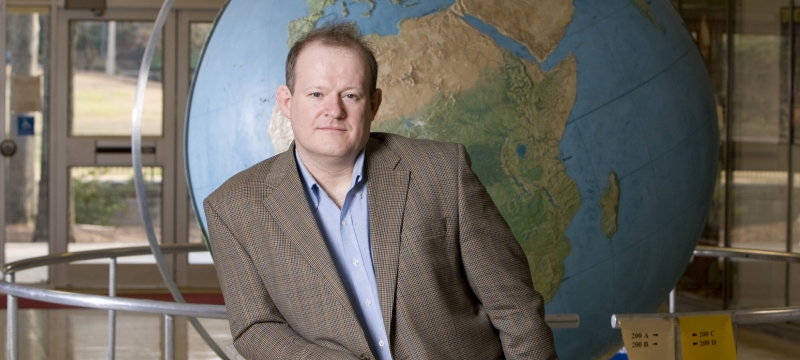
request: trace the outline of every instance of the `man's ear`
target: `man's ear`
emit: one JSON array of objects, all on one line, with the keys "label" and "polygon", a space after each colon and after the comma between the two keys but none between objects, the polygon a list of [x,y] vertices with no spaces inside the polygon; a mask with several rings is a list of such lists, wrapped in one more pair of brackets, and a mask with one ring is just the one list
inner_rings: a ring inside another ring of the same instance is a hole
[{"label": "man's ear", "polygon": [[380,89],[376,89],[372,96],[370,100],[370,105],[372,112],[373,117],[376,115],[379,108],[382,102],[382,90]]},{"label": "man's ear", "polygon": [[292,94],[288,86],[284,85],[280,85],[277,90],[275,96],[277,102],[283,113],[286,118],[291,119],[291,115],[290,111],[291,107]]}]

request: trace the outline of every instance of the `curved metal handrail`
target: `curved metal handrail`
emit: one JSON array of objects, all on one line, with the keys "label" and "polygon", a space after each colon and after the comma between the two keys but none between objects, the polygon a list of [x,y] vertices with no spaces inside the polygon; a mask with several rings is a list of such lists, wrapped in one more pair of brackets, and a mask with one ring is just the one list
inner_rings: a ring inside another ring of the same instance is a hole
[{"label": "curved metal handrail", "polygon": [[[45,302],[84,308],[150,313],[204,318],[227,319],[227,314],[224,305],[196,304],[186,304],[163,301],[123,298],[74,293],[37,288],[0,281],[0,292],[13,296]],[[579,316],[575,314],[546,314],[545,319],[549,326],[556,328],[565,328],[576,327],[579,323]]]},{"label": "curved metal handrail", "polygon": [[[115,311],[125,311],[165,315],[165,352],[167,359],[172,359],[174,316],[184,316],[190,318],[228,319],[225,305],[196,304],[115,297],[115,281],[111,281],[109,287],[109,296],[74,293],[32,287],[13,283],[14,274],[19,271],[44,266],[80,261],[110,258],[110,278],[113,279],[116,266],[116,258],[152,254],[152,249],[148,246],[102,249],[87,251],[55,254],[26,259],[6,264],[0,265],[0,269],[12,282],[0,280],[0,292],[8,295],[7,337],[7,356],[12,359],[19,357],[16,343],[16,324],[17,298],[25,298],[50,303],[86,308],[109,310],[109,358],[114,359]],[[553,328],[575,328],[579,326],[579,314],[545,314],[545,321]],[[205,244],[170,244],[160,246],[161,252],[167,254],[207,251]]]},{"label": "curved metal handrail", "polygon": [[[785,307],[781,308],[748,309],[677,313],[621,314],[612,314],[611,319],[612,328],[620,328],[622,322],[627,319],[640,318],[675,318],[687,316],[699,316],[730,315],[732,324],[752,324],[800,321],[800,307]],[[725,248],[710,246],[698,245],[694,251],[693,256],[734,258],[767,261],[776,261],[790,263],[800,263],[800,254],[752,249],[732,248]],[[674,289],[670,296],[670,310],[674,309]]]},{"label": "curved metal handrail", "polygon": [[[202,318],[227,319],[225,305],[191,304],[171,302],[74,293],[38,288],[0,281],[0,292],[16,297],[77,307],[99,309]],[[631,318],[671,318],[683,316],[712,315],[729,314],[734,324],[749,324],[794,321],[800,320],[800,307],[783,308],[681,313],[626,314],[612,315],[612,328],[619,328],[621,322]],[[114,248],[77,252],[70,252],[36,257],[0,265],[0,271],[7,275],[12,275],[19,271],[39,267],[79,261],[146,255],[153,254],[150,246]],[[735,258],[800,263],[800,254],[787,253],[752,249],[737,249],[708,246],[697,246],[693,256]],[[544,319],[552,328],[574,328],[579,326],[579,316],[575,314],[547,314]],[[172,254],[188,252],[203,252],[208,250],[204,244],[167,244],[159,246],[164,254]]]},{"label": "curved metal handrail", "polygon": [[[17,299],[21,297],[46,302],[87,308],[104,309],[109,311],[109,359],[114,359],[116,311],[129,311],[164,315],[165,359],[170,360],[174,359],[174,316],[186,316],[202,336],[205,331],[199,324],[195,318],[208,318],[227,319],[224,305],[188,304],[184,302],[174,302],[121,298],[116,297],[116,266],[118,257],[123,257],[152,254],[152,248],[146,245],[138,247],[112,248],[70,253],[62,253],[26,259],[11,263],[0,265],[1,269],[10,282],[0,281],[0,291],[8,295],[8,313],[6,319],[6,357],[14,360],[18,359],[17,312]],[[50,290],[21,285],[13,284],[15,273],[22,270],[44,266],[86,260],[100,259],[109,257],[109,296],[81,294]],[[157,246],[161,253],[175,253],[207,251],[204,244],[171,244]],[[227,359],[226,353],[206,334],[204,340],[222,359]]]},{"label": "curved metal handrail", "polygon": [[45,302],[84,308],[137,312],[154,314],[219,319],[227,319],[227,314],[224,305],[198,304],[192,304],[140,299],[124,298],[75,293],[31,287],[7,282],[0,280],[0,292],[13,296]]},{"label": "curved metal handrail", "polygon": [[580,323],[579,314],[545,314],[545,323],[552,328],[578,328]]},{"label": "curved metal handrail", "polygon": [[794,321],[800,320],[800,306],[798,307],[756,309],[740,310],[718,311],[675,313],[626,314],[615,314],[611,316],[612,328],[619,328],[622,322],[627,319],[640,318],[675,318],[689,316],[731,315],[731,322],[735,324],[751,324],[770,323]]},{"label": "curved metal handrail", "polygon": [[[42,266],[53,265],[78,261],[145,255],[153,254],[149,246],[138,246],[134,247],[111,248],[94,250],[77,252],[68,252],[25,259],[1,265],[0,270],[3,274],[11,274],[20,271]],[[164,254],[172,254],[188,252],[203,252],[207,250],[204,244],[165,244],[160,246]]]},{"label": "curved metal handrail", "polygon": [[698,245],[694,252],[694,256],[736,258],[771,261],[782,261],[787,262],[800,263],[800,254],[752,249],[738,248],[724,248],[712,246]]},{"label": "curved metal handrail", "polygon": [[[214,318],[225,318],[224,305],[179,304],[172,302],[130,299],[62,292],[28,287],[0,281],[0,292],[19,297],[60,304],[80,307],[153,313]],[[152,254],[149,246],[115,248],[76,252],[68,252],[31,258],[0,265],[0,269],[5,275],[37,267],[79,261],[132,256],[147,255]],[[701,245],[696,248],[694,255],[708,257],[723,257],[773,261],[800,262],[800,254],[796,254],[752,249],[741,249],[723,248]],[[762,309],[760,310],[739,310],[736,315],[750,323],[758,322],[762,315],[777,316],[786,313],[785,309]],[[547,323],[554,327],[576,327],[579,322],[578,314],[547,314],[546,319]],[[173,254],[187,252],[203,252],[207,250],[204,244],[161,244],[162,253]],[[795,309],[788,312],[789,316],[794,316],[799,310]],[[654,317],[665,316],[665,314],[641,314]],[[726,314],[731,312],[721,311]]]},{"label": "curved metal handrail", "polygon": [[[140,312],[207,318],[227,319],[224,305],[190,304],[182,304],[173,302],[135,299],[73,293],[36,288],[0,281],[0,292],[13,296],[45,302],[87,308]],[[19,271],[38,267],[78,261],[145,255],[152,254],[149,246],[102,249],[88,251],[63,253],[30,258],[0,265],[0,270],[5,274],[13,274]],[[545,320],[552,328],[575,328],[579,326],[579,314],[546,314]],[[186,252],[203,252],[208,251],[204,244],[168,244],[161,245],[162,253],[171,254]]]}]

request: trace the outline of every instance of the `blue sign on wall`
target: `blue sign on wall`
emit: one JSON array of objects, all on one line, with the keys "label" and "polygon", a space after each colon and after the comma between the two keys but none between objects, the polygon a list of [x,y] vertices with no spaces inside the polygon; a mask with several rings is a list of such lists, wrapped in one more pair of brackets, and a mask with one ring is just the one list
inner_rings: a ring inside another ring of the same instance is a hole
[{"label": "blue sign on wall", "polygon": [[18,116],[18,128],[17,135],[22,136],[30,136],[34,135],[34,116]]}]

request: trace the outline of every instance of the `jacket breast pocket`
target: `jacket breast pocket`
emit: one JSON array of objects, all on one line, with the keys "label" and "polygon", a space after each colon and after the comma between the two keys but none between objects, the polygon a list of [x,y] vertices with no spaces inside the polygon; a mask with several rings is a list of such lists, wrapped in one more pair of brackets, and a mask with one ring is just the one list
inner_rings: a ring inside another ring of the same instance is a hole
[{"label": "jacket breast pocket", "polygon": [[437,256],[444,256],[451,251],[456,251],[456,249],[447,244],[447,218],[441,218],[424,222],[403,230],[401,234],[402,251],[409,255],[425,255],[422,257]]}]

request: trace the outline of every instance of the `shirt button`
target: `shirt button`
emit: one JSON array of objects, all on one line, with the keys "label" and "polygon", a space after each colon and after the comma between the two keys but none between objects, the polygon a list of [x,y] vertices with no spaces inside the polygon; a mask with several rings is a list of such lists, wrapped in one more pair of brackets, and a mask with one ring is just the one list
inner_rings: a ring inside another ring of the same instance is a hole
[{"label": "shirt button", "polygon": [[343,220],[342,223],[342,225],[346,226],[348,224],[347,220]]},{"label": "shirt button", "polygon": [[367,301],[365,302],[367,306],[370,306],[372,304],[371,300],[367,299],[369,300],[365,300]]},{"label": "shirt button", "polygon": [[379,346],[383,347],[384,345],[385,347],[385,343],[382,339],[380,342],[379,340]]},{"label": "shirt button", "polygon": [[352,264],[358,266],[360,262],[358,261],[360,260],[354,259],[352,260]]}]

